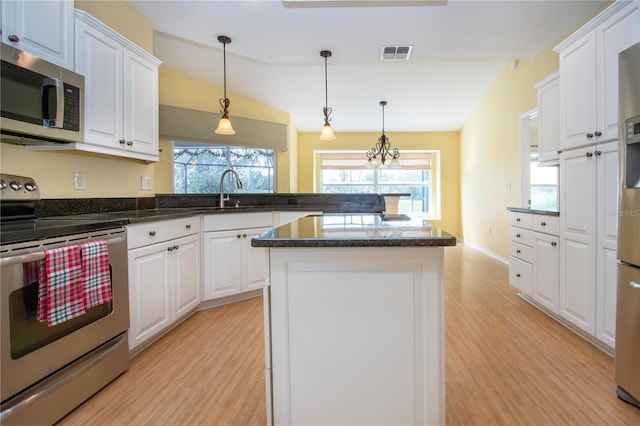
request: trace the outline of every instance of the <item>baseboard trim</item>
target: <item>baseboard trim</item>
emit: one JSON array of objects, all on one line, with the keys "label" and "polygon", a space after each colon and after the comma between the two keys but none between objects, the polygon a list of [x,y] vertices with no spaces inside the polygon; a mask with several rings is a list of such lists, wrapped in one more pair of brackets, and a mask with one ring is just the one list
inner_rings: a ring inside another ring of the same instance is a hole
[{"label": "baseboard trim", "polygon": [[506,265],[509,265],[508,259],[506,259],[500,256],[479,246],[472,243],[466,242],[464,242],[464,244],[474,249],[475,250],[479,251],[488,256]]}]

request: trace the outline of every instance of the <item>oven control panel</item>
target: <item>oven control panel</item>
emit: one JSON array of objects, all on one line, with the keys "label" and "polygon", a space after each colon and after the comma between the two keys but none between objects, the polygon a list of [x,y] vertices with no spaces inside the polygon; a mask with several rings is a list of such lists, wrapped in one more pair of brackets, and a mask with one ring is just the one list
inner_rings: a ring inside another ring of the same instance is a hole
[{"label": "oven control panel", "polygon": [[40,191],[34,179],[27,177],[5,174],[0,174],[0,199],[4,201],[36,201],[40,199]]}]

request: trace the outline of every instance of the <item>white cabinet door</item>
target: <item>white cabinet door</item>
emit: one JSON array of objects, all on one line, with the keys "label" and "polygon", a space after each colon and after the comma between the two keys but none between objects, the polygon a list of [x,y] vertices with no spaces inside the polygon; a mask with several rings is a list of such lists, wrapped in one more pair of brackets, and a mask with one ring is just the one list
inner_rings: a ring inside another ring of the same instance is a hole
[{"label": "white cabinet door", "polygon": [[595,61],[596,57],[595,34],[591,32],[560,53],[559,59],[560,63],[560,102],[562,115],[560,149],[565,150],[590,144],[595,143],[594,135],[596,122],[596,70]]},{"label": "white cabinet door", "polygon": [[76,20],[76,72],[85,76],[85,143],[111,149],[120,150],[122,146],[119,142],[123,133],[123,83],[122,79],[123,55],[124,50],[122,45],[82,20]]},{"label": "white cabinet door", "polygon": [[132,349],[149,339],[168,326],[171,322],[170,284],[169,261],[169,248],[172,243],[162,243],[131,250],[128,255],[129,271],[130,326],[129,335],[129,348]]},{"label": "white cabinet door", "polygon": [[177,320],[193,309],[200,303],[201,297],[200,262],[200,235],[193,235],[173,241],[172,245],[174,249],[171,254],[172,279],[173,297],[173,321]]},{"label": "white cabinet door", "polygon": [[557,162],[559,157],[558,151],[561,137],[560,120],[559,77],[559,73],[556,72],[535,87],[538,89],[539,130],[538,151],[539,155],[538,162]]},{"label": "white cabinet door", "polygon": [[560,156],[560,165],[561,185],[560,204],[562,211],[560,218],[560,262],[560,314],[573,323],[591,334],[595,334],[596,296],[596,237],[596,159],[591,148],[582,148],[563,152]]},{"label": "white cabinet door", "polygon": [[124,49],[124,129],[123,136],[125,141],[124,150],[158,156],[158,69],[156,65],[128,49]]},{"label": "white cabinet door", "polygon": [[203,277],[204,285],[204,290],[203,299],[208,300],[240,293],[242,290],[241,286],[242,276],[242,231],[221,231],[219,232],[205,232],[203,235],[203,266],[204,273]]},{"label": "white cabinet door", "polygon": [[598,145],[596,153],[597,165],[597,210],[598,214],[597,237],[597,314],[596,338],[613,348],[615,344],[615,333],[617,281],[617,232],[619,180],[618,175],[618,146],[616,141]]},{"label": "white cabinet door", "polygon": [[70,0],[43,1],[39,0],[2,0],[2,42],[35,55],[45,60],[70,70],[74,70],[74,2]]},{"label": "white cabinet door", "polygon": [[264,232],[272,228],[258,228],[247,230],[243,232],[243,260],[244,262],[243,271],[246,275],[242,279],[242,292],[263,288],[266,280],[266,273],[267,269],[266,258],[267,248],[255,247],[251,247],[251,238]]},{"label": "white cabinet door", "polygon": [[615,348],[616,327],[617,279],[618,266],[616,252],[617,251],[604,248],[599,252],[598,271],[597,320],[596,335],[598,339],[612,348]]},{"label": "white cabinet door", "polygon": [[75,144],[76,149],[149,161],[158,161],[158,71],[159,61],[99,21],[79,9],[76,13],[76,72],[83,74],[85,78],[85,144]]},{"label": "white cabinet door", "polygon": [[618,136],[618,54],[640,40],[640,18],[639,3],[636,2],[621,10],[596,29],[597,56],[596,60],[597,68],[597,119],[596,128],[601,134],[598,138],[599,142],[616,140]]},{"label": "white cabinet door", "polygon": [[533,296],[535,300],[553,312],[558,312],[559,287],[559,237],[535,232],[534,235],[534,263]]}]

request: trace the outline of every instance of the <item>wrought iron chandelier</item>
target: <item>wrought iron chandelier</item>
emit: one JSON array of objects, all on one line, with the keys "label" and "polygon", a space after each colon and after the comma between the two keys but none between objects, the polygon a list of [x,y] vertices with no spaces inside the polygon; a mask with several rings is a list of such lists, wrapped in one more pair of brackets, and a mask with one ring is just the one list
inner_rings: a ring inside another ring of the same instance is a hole
[{"label": "wrought iron chandelier", "polygon": [[320,56],[324,58],[325,62],[325,106],[323,109],[324,119],[324,123],[319,139],[322,140],[335,140],[336,138],[331,127],[330,123],[330,116],[332,109],[328,107],[328,94],[327,71],[327,58],[331,57],[332,52],[327,50],[320,51]]},{"label": "wrought iron chandelier", "polygon": [[388,156],[391,156],[391,161],[388,166],[390,168],[398,168],[400,165],[398,158],[400,154],[398,149],[396,148],[391,149],[389,138],[384,134],[384,109],[387,103],[386,101],[380,101],[380,105],[382,106],[382,133],[374,147],[365,154],[368,158],[367,163],[367,167],[371,168],[375,168],[384,166]]},{"label": "wrought iron chandelier", "polygon": [[231,39],[226,36],[222,35],[217,38],[219,42],[223,44],[224,89],[224,98],[218,99],[222,109],[221,111],[222,115],[215,131],[215,133],[225,135],[232,135],[236,133],[233,128],[228,115],[228,109],[231,101],[227,98],[226,89],[226,45],[231,43]]}]

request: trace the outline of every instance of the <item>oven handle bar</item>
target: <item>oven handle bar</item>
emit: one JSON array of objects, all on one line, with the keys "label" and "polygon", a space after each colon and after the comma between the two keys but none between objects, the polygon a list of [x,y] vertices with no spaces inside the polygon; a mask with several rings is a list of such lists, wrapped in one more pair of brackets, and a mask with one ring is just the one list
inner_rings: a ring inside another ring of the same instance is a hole
[{"label": "oven handle bar", "polygon": [[[41,260],[45,258],[45,251],[39,251],[37,252],[14,256],[0,259],[0,266],[12,265],[16,264],[27,263],[36,261]],[[104,241],[108,245],[121,242],[125,240],[124,236]]]}]

